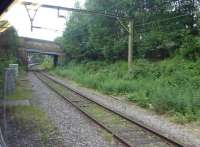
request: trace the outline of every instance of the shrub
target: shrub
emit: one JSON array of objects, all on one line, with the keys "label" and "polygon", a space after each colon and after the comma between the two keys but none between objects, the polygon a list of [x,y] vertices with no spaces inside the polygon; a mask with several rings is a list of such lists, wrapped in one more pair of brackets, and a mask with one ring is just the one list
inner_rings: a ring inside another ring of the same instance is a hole
[{"label": "shrub", "polygon": [[64,67],[59,67],[51,72],[59,75],[76,81],[80,83],[84,86],[92,88],[108,94],[121,95],[127,96],[129,100],[134,102],[143,107],[152,109],[161,114],[170,113],[172,112],[177,113],[177,117],[183,122],[188,122],[196,120],[199,118],[200,99],[200,90],[199,79],[200,72],[199,61],[193,62],[194,61],[185,60],[179,57],[174,58],[165,60],[160,62],[150,62],[146,60],[137,60],[134,64],[131,72],[127,72],[127,63],[122,61],[114,63],[99,62],[87,62],[77,63],[73,62],[68,64]]},{"label": "shrub", "polygon": [[191,35],[185,35],[185,39],[184,37],[183,42],[180,49],[180,53],[183,57],[188,59],[197,60],[200,56],[200,37],[196,37]]},{"label": "shrub", "polygon": [[14,28],[11,27],[5,31],[0,33],[0,97],[2,96],[3,86],[3,78],[4,68],[6,68],[7,67],[9,63],[16,63],[17,61],[17,57],[16,57],[18,46],[19,48],[19,43],[18,36]]},{"label": "shrub", "polygon": [[149,103],[150,99],[147,95],[147,92],[145,90],[141,90],[139,91],[135,91],[135,92],[128,95],[128,99],[131,101],[135,102],[136,103],[140,106],[142,107],[149,108],[151,104]]},{"label": "shrub", "polygon": [[41,65],[39,66],[43,69],[48,69],[46,70],[52,69],[54,65],[53,64],[53,59],[51,57],[47,56],[46,55]]}]

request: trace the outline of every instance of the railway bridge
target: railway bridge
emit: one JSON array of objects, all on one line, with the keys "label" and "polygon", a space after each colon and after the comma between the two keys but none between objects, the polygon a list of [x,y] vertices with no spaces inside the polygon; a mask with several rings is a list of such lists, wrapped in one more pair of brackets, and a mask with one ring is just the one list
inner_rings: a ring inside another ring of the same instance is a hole
[{"label": "railway bridge", "polygon": [[32,54],[36,53],[38,54],[47,55],[53,57],[54,66],[58,66],[56,65],[61,64],[64,62],[64,58],[65,54],[64,53],[59,46],[59,45],[52,41],[49,41],[37,39],[22,37],[20,37],[20,43],[19,54],[21,59],[22,57],[23,62],[27,63],[28,64]]}]

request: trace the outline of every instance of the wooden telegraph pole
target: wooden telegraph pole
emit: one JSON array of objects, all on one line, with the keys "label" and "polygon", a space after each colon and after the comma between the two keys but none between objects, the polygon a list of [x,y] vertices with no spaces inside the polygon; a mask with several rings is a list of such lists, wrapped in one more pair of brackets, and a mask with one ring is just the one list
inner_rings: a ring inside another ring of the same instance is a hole
[{"label": "wooden telegraph pole", "polygon": [[133,22],[134,24],[133,19],[130,19],[129,22],[129,26],[128,24],[129,29],[129,33],[128,48],[128,71],[130,72],[132,68],[133,53],[133,34],[134,36],[133,31]]},{"label": "wooden telegraph pole", "polygon": [[130,72],[132,68],[133,53],[133,45],[134,33],[133,29],[134,31],[134,23],[133,18],[132,18],[127,19],[129,20],[128,25],[128,29],[118,17],[117,19],[122,27],[125,29],[129,36],[128,39],[128,71]]}]

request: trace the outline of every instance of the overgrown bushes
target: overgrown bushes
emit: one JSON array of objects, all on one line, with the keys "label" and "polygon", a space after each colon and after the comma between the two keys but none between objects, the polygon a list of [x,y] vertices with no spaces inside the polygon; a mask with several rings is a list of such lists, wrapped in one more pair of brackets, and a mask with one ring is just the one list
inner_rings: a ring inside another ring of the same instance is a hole
[{"label": "overgrown bushes", "polygon": [[183,39],[182,42],[183,42],[180,48],[180,54],[185,58],[193,60],[197,60],[200,56],[200,38],[199,36],[195,36],[189,35],[186,34]]},{"label": "overgrown bushes", "polygon": [[40,66],[41,69],[48,69],[46,70],[51,69],[52,69],[54,65],[53,62],[53,58],[48,56],[44,56],[44,58],[42,64]]},{"label": "overgrown bushes", "polygon": [[[148,0],[144,1],[132,0],[113,0],[109,1],[105,0],[86,0],[85,8],[89,10],[98,10],[107,13],[111,12],[117,15],[129,16],[134,18],[134,48],[133,52],[134,60],[133,70],[127,73],[127,63],[121,60],[127,59],[128,41],[128,33],[119,23],[118,19],[113,19],[101,16],[85,15],[81,15],[77,13],[72,13],[63,36],[57,40],[65,51],[69,64],[62,68],[58,68],[52,72],[61,76],[70,78],[84,85],[101,91],[108,94],[127,95],[128,99],[135,102],[144,107],[153,109],[159,113],[169,114],[173,113],[175,120],[190,121],[199,119],[200,87],[200,70],[199,65],[200,61],[200,39],[199,34],[200,22],[197,18],[199,17],[198,1],[190,1],[180,0],[179,2],[172,0],[166,2],[159,0]],[[121,21],[126,27],[128,23],[122,19]],[[76,7],[80,7],[77,2]],[[72,62],[73,59],[78,62]]]},{"label": "overgrown bushes", "polygon": [[16,63],[17,61],[17,50],[19,46],[19,42],[17,33],[14,28],[10,28],[4,32],[0,33],[0,97],[2,96],[3,84],[3,78],[4,68],[8,66],[9,63]]},{"label": "overgrown bushes", "polygon": [[[200,70],[199,63],[200,65],[200,60],[194,62],[185,60],[180,57],[159,62],[150,62],[146,60],[137,60],[133,66],[132,72],[128,73],[127,70],[127,62],[118,62],[111,64],[112,63],[107,64],[106,62],[95,62],[81,63],[72,62],[64,67],[59,67],[52,71],[51,72],[60,76],[69,78],[78,82],[85,86],[96,89],[100,91],[108,94],[121,95],[125,95],[131,101],[135,102],[140,106],[152,109],[159,113],[164,114],[171,114],[176,117],[176,121],[180,121],[182,119],[186,122],[190,121],[194,121],[200,119],[199,115],[200,111],[200,76]],[[177,119],[178,116],[180,119]]]}]

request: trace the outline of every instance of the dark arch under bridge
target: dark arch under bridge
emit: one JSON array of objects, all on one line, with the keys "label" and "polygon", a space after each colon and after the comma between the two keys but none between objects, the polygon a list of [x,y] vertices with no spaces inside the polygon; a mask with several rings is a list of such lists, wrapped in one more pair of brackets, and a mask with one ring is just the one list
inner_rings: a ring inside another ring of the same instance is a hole
[{"label": "dark arch under bridge", "polygon": [[59,46],[59,45],[52,41],[49,41],[37,39],[32,38],[20,37],[20,51],[23,57],[27,62],[28,64],[28,56],[33,53],[36,53],[46,55],[52,56],[54,60],[54,65],[57,66],[57,64],[62,64],[64,62],[64,58],[65,54],[64,53]]}]

